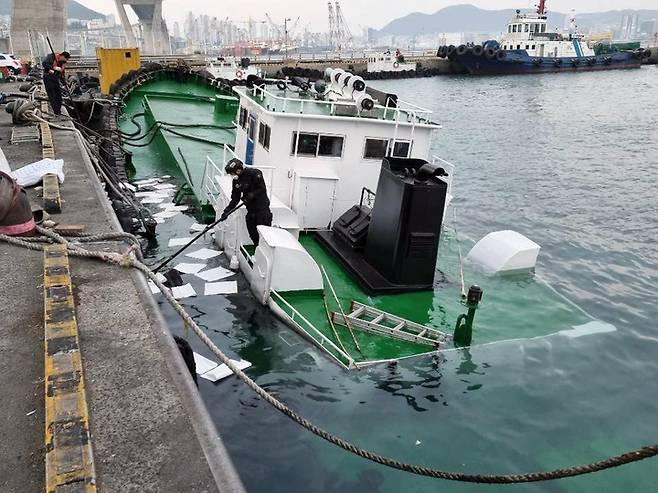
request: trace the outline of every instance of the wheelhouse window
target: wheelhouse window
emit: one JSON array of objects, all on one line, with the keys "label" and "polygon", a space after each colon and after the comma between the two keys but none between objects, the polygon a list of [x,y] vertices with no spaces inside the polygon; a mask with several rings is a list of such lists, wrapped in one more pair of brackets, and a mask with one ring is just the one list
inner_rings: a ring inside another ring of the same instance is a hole
[{"label": "wheelhouse window", "polygon": [[529,32],[529,24],[524,24],[524,30],[525,32]]},{"label": "wheelhouse window", "polygon": [[298,140],[297,132],[293,132],[292,147],[291,154],[296,155],[310,156],[333,157],[342,157],[344,141],[344,136],[326,135],[314,133],[300,133]]},{"label": "wheelhouse window", "polygon": [[513,25],[512,32],[515,33],[517,32],[517,25]]},{"label": "wheelhouse window", "polygon": [[240,107],[239,114],[239,124],[241,128],[245,129],[247,124],[248,116],[248,112],[246,108],[242,107]]},{"label": "wheelhouse window", "polygon": [[512,25],[508,25],[508,33],[512,33]]},{"label": "wheelhouse window", "polygon": [[399,141],[399,140],[394,143],[392,150],[392,156],[395,157],[408,158],[410,154],[411,148],[411,141]]},{"label": "wheelhouse window", "polygon": [[331,157],[342,157],[343,146],[343,142],[344,138],[339,136],[320,135],[319,139],[318,150],[318,156]]},{"label": "wheelhouse window", "polygon": [[365,159],[381,159],[385,157],[387,152],[389,141],[385,139],[365,138],[365,145],[363,157]]},{"label": "wheelhouse window", "polygon": [[267,150],[269,150],[270,144],[271,130],[270,126],[266,124],[261,122],[259,126],[259,136],[258,140],[261,145]]}]

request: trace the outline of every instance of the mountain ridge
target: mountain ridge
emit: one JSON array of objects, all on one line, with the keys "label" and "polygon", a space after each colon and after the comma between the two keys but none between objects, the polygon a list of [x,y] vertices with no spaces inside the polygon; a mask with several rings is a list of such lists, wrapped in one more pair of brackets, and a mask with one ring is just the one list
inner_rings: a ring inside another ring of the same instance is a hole
[{"label": "mountain ridge", "polygon": [[[415,12],[393,20],[377,31],[377,35],[407,35],[430,34],[449,32],[471,32],[490,33],[502,31],[517,9],[509,9],[487,10],[468,4],[446,6],[432,14]],[[611,25],[619,26],[623,15],[637,13],[641,21],[651,19],[658,19],[658,10],[641,10],[624,9],[593,13],[576,14],[576,22],[582,28],[588,28],[597,25]],[[563,27],[567,14],[549,11],[548,16],[549,27]],[[526,13],[531,9],[521,9]]]}]

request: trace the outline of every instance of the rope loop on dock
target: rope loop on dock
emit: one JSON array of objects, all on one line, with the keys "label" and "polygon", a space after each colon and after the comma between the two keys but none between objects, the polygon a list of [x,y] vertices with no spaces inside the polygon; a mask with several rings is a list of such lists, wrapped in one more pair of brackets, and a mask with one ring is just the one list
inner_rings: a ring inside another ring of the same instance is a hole
[{"label": "rope loop on dock", "polygon": [[[107,263],[125,268],[134,268],[140,271],[158,287],[165,298],[183,320],[186,326],[192,329],[206,346],[245,384],[263,399],[292,420],[315,435],[353,454],[368,460],[391,468],[421,476],[459,482],[489,484],[510,484],[548,481],[589,474],[644,460],[658,455],[658,444],[650,445],[590,464],[574,466],[547,471],[518,474],[474,474],[446,471],[425,466],[406,463],[362,448],[321,428],[298,414],[260,386],[239,368],[232,361],[205,333],[149,267],[130,254],[122,254],[88,250],[68,241],[53,231],[37,226],[38,232],[48,239],[65,245],[70,256],[101,260]],[[38,241],[32,241],[0,234],[0,241],[32,250],[41,251],[45,248]]]}]

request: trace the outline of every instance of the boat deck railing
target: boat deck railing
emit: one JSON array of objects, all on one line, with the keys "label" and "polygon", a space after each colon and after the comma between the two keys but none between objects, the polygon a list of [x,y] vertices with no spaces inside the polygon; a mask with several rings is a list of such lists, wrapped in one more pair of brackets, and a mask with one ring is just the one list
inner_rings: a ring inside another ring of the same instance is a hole
[{"label": "boat deck railing", "polygon": [[[221,165],[218,165],[211,157],[207,155],[201,184],[199,193],[196,196],[205,198],[211,205],[216,206],[218,197],[221,195],[221,190],[216,177],[227,175],[224,168],[229,159],[238,158],[234,151],[225,143],[222,150]],[[275,168],[271,166],[253,166],[253,168],[258,169],[262,172],[267,189],[271,192],[273,187],[274,173]]]},{"label": "boat deck railing", "polygon": [[434,113],[430,110],[403,100],[397,100],[395,106],[389,104],[389,99],[386,105],[375,104],[373,109],[369,111],[361,111],[356,101],[347,99],[333,100],[321,100],[309,98],[281,96],[269,90],[264,86],[255,86],[251,89],[236,88],[238,92],[243,92],[258,104],[264,105],[267,109],[285,113],[305,114],[323,116],[348,116],[357,118],[376,119],[388,121],[394,123],[433,124],[431,118]]},{"label": "boat deck railing", "polygon": [[453,196],[453,183],[456,166],[453,164],[437,156],[432,156],[432,164],[438,165],[445,169],[448,174],[448,177],[442,177],[441,180],[447,183],[448,187],[447,192],[449,196]]}]

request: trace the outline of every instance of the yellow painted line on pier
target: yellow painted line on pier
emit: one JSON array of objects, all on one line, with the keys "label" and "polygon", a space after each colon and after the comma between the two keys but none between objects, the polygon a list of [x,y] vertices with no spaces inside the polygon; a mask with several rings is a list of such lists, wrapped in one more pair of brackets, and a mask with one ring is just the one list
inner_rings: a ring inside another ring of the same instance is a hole
[{"label": "yellow painted line on pier", "polygon": [[46,493],[73,492],[93,493],[97,491],[94,465],[89,430],[89,419],[84,382],[68,257],[65,245],[50,245],[45,248],[44,259],[45,393]]}]

